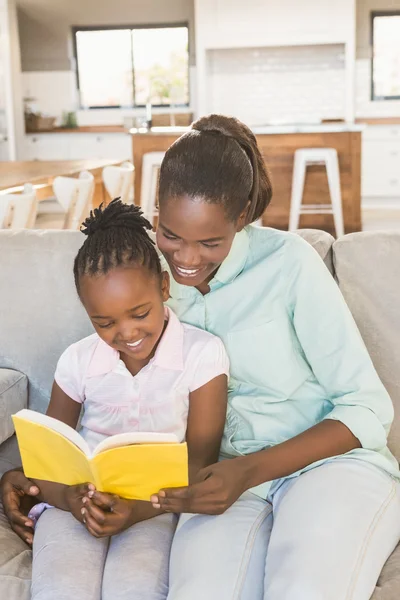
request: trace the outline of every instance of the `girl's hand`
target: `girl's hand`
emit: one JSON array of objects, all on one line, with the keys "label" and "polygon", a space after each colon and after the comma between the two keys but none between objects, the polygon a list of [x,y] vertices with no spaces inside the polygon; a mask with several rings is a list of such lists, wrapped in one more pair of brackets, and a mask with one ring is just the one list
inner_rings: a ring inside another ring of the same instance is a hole
[{"label": "girl's hand", "polygon": [[86,528],[95,538],[108,537],[124,531],[134,523],[134,512],[136,501],[123,499],[118,496],[90,490],[87,496],[82,499],[80,507]]},{"label": "girl's hand", "polygon": [[195,513],[215,515],[222,514],[248,489],[245,458],[228,459],[205,468],[199,471],[195,483],[186,487],[161,490],[157,495],[152,496],[151,501],[154,508],[160,508],[166,512],[185,513]]}]

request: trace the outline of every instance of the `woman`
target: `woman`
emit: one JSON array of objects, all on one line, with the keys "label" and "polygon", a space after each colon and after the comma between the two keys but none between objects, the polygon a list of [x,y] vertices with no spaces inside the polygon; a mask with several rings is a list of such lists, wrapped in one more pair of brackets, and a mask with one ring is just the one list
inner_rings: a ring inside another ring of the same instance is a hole
[{"label": "woman", "polygon": [[[203,470],[197,482],[187,489],[162,491],[152,498],[153,506],[172,512],[183,512],[172,547],[169,600],[262,600],[369,600],[380,572],[400,538],[400,478],[398,465],[385,443],[393,416],[392,403],[378,377],[340,291],[314,250],[295,234],[248,226],[262,215],[272,196],[271,185],[253,133],[237,120],[214,115],[198,120],[167,152],[160,173],[160,217],[156,240],[173,278],[168,302],[180,319],[214,333],[224,341],[231,363],[229,405],[222,450],[222,461]],[[30,485],[16,472],[5,477],[5,509],[22,535],[25,520],[9,505],[19,503],[11,485]]]}]

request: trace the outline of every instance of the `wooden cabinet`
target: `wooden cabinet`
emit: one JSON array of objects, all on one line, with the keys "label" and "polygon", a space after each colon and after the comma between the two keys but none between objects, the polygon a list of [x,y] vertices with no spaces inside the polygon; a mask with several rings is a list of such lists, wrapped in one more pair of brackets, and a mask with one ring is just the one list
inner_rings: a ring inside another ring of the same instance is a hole
[{"label": "wooden cabinet", "polygon": [[87,133],[54,133],[30,134],[26,136],[25,151],[24,160],[74,160],[97,159],[109,159],[117,161],[131,160],[132,156],[131,142],[129,134],[125,133],[107,133],[103,134]]},{"label": "wooden cabinet", "polygon": [[362,193],[363,201],[367,204],[372,201],[384,203],[386,198],[390,203],[398,202],[400,206],[400,125],[375,126],[373,125],[367,127],[363,135],[362,170]]}]

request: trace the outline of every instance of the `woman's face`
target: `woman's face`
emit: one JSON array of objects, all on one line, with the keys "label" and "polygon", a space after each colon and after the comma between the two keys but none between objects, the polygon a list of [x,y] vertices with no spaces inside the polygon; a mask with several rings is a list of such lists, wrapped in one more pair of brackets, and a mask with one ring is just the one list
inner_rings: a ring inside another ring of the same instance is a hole
[{"label": "woman's face", "polygon": [[243,228],[245,220],[243,213],[236,222],[227,219],[224,209],[221,205],[206,202],[201,199],[193,199],[186,196],[165,200],[160,208],[159,222],[157,232],[157,245],[167,261],[174,279],[180,284],[197,287],[209,282],[230,251],[235,234]]}]

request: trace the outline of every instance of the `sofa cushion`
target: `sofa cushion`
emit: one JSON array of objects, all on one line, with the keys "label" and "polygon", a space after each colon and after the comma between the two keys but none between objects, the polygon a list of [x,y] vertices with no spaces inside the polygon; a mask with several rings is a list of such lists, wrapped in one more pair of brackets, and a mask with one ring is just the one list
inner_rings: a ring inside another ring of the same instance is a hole
[{"label": "sofa cushion", "polygon": [[386,563],[379,578],[375,591],[370,600],[398,600],[400,588],[400,544],[399,544]]},{"label": "sofa cushion", "polygon": [[7,471],[21,466],[21,459],[18,446],[17,440],[15,435],[14,435],[5,442],[0,445],[0,478]]},{"label": "sofa cushion", "polygon": [[295,232],[311,245],[319,254],[332,274],[334,273],[333,264],[332,248],[334,240],[334,237],[330,234],[322,230],[308,229],[302,229]]},{"label": "sofa cushion", "polygon": [[11,415],[20,410],[27,407],[28,399],[27,387],[28,383],[26,375],[17,371],[9,369],[0,369],[0,444],[12,436],[14,432],[14,428]]},{"label": "sofa cushion", "polygon": [[333,257],[336,276],[342,292],[359,328],[378,373],[393,401],[395,410],[395,417],[389,437],[389,447],[400,462],[400,291],[400,232],[363,232],[348,235],[335,242],[333,246]]}]

